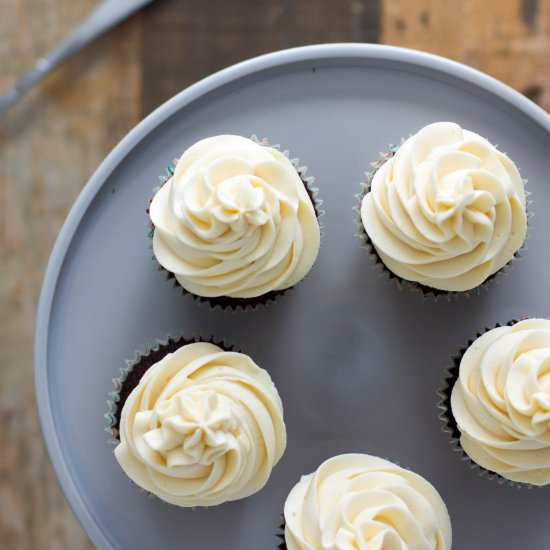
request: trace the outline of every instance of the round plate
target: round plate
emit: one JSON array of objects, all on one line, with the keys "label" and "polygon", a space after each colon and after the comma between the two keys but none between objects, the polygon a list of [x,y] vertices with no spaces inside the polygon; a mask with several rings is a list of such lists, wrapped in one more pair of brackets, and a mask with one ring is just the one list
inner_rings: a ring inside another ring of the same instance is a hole
[{"label": "round plate", "polygon": [[[482,328],[526,316],[550,316],[548,236],[550,229],[549,149],[550,117],[522,96],[485,75],[445,59],[399,48],[351,44],[304,47],[259,57],[215,74],[173,97],[130,132],[99,167],[76,202],[57,240],[44,280],[36,327],[35,366],[37,399],[46,444],[64,492],[91,539],[99,548],[227,549],[274,550],[284,499],[296,480],[334,454],[356,451],[387,457],[425,476],[440,492],[448,506],[453,525],[455,549],[544,548],[550,538],[550,493],[546,490],[517,490],[480,477],[451,450],[437,417],[436,396],[449,356]],[[168,335],[214,335],[235,344],[271,373],[284,402],[289,447],[264,490],[250,498],[209,509],[180,509],[141,494],[117,465],[104,430],[107,393],[124,360]],[[321,252],[313,271],[302,284],[270,306],[244,313],[221,312],[182,296],[152,261],[145,210],[163,169],[197,139],[221,133],[265,136],[299,156],[316,180],[326,212]],[[529,184],[535,215],[523,259],[481,295],[436,302],[409,291],[402,291],[378,273],[355,235],[354,193],[377,153],[428,123],[442,120],[452,120],[487,137],[515,160]]]}]

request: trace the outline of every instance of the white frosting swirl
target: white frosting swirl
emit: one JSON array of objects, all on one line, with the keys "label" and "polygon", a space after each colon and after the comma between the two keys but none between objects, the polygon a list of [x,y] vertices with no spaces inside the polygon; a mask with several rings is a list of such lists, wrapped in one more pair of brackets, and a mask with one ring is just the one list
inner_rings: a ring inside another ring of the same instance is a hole
[{"label": "white frosting swirl", "polygon": [[281,400],[269,375],[244,354],[224,351],[213,344],[200,342],[186,345],[171,353],[147,370],[124,404],[120,424],[120,443],[115,450],[115,456],[125,472],[136,484],[167,502],[181,506],[209,506],[246,497],[260,490],[266,483],[274,466],[282,456],[286,445],[286,434]]},{"label": "white frosting swirl", "polygon": [[459,376],[452,390],[451,401],[452,412],[461,433],[460,444],[471,459],[486,469],[497,473],[510,480],[538,485],[550,484],[550,321],[543,319],[529,319],[510,326],[501,327],[488,331],[476,340],[465,353],[460,363]]},{"label": "white frosting swirl", "polygon": [[523,182],[514,163],[484,138],[453,123],[441,122],[426,126],[400,146],[395,155],[382,165],[374,175],[370,191],[363,199],[361,210],[362,222],[369,237],[385,265],[401,278],[446,291],[466,291],[479,285],[509,262],[522,244],[526,235],[526,205]]},{"label": "white frosting swirl", "polygon": [[327,460],[313,473],[302,477],[290,493],[284,506],[285,528],[285,540],[289,550],[447,550],[451,548],[451,526],[446,506],[433,486],[420,476],[383,459],[363,454],[343,454]]},{"label": "white frosting swirl", "polygon": [[160,264],[174,274],[179,283],[192,294],[208,297],[226,296],[236,298],[249,298],[294,286],[309,272],[317,256],[320,244],[320,230],[312,202],[295,168],[286,156],[274,149],[239,136],[223,135],[201,140],[188,149],[178,161],[173,177],[156,192],[150,207],[150,217],[154,226],[153,251]]}]

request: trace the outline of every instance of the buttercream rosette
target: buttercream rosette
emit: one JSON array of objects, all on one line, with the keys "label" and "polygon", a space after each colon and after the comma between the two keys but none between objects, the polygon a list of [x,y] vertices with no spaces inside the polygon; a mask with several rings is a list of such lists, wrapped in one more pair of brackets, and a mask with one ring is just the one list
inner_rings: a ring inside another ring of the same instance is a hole
[{"label": "buttercream rosette", "polygon": [[527,486],[542,486],[550,484],[550,319],[527,319],[488,330],[469,343],[454,360],[447,374],[444,387],[439,393],[441,400],[439,405],[445,432],[449,434],[451,443],[472,465],[489,478],[518,487]]},{"label": "buttercream rosette", "polygon": [[317,257],[320,245],[320,227],[317,219],[320,202],[315,199],[317,192],[312,186],[313,178],[305,176],[307,169],[290,160],[287,155],[264,142],[233,135],[220,135],[201,140],[186,150],[152,199],[149,210],[152,227],[153,253],[160,266],[188,293],[212,304],[226,307],[253,306],[273,299],[298,283],[309,273]]},{"label": "buttercream rosette", "polygon": [[438,295],[465,292],[478,288],[493,277],[512,261],[522,246],[527,232],[527,215],[524,183],[516,166],[509,157],[484,138],[451,122],[439,122],[427,126],[397,146],[393,146],[374,163],[360,194],[360,236],[390,276],[426,294]]},{"label": "buttercream rosette", "polygon": [[444,502],[434,487],[421,476],[381,458],[364,454],[343,454],[329,459],[320,465],[316,471],[301,478],[288,495],[284,508],[284,538],[283,547],[289,550],[344,550],[361,549],[384,550],[396,549],[405,550],[450,550],[452,537],[450,519]]},{"label": "buttercream rosette", "polygon": [[247,497],[262,489],[287,446],[281,399],[268,373],[245,354],[227,350],[214,343],[199,340],[191,342],[169,340],[149,353],[138,356],[115,382],[116,388],[110,398],[109,427],[117,445],[114,452],[117,461],[128,477],[142,489],[171,504],[184,507],[211,506]]}]

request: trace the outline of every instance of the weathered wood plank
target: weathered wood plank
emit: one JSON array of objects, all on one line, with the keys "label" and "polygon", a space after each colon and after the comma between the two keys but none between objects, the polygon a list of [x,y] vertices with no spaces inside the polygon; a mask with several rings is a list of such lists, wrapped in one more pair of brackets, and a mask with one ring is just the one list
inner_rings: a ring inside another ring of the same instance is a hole
[{"label": "weathered wood plank", "polygon": [[302,0],[298,2],[287,0],[237,0],[230,2],[223,0],[210,0],[205,10],[203,0],[187,0],[183,6],[179,0],[164,0],[148,7],[144,14],[147,23],[144,28],[143,47],[143,79],[142,114],[146,114],[161,103],[190,84],[215,71],[242,60],[271,51],[306,44],[360,40],[376,41],[378,37],[379,0],[351,0],[339,2],[332,0]]},{"label": "weathered wood plank", "polygon": [[546,0],[465,0],[458,2],[442,2],[438,0],[383,0],[381,42],[410,47],[446,56],[465,63],[488,73],[526,95],[546,109],[550,111],[550,2]]},{"label": "weathered wood plank", "polygon": [[[40,550],[92,547],[72,514],[59,488],[43,446],[35,407],[32,368],[32,340],[35,308],[43,271],[56,235],[73,201],[88,177],[105,155],[139,119],[140,76],[139,49],[141,24],[138,17],[124,24],[112,34],[96,42],[48,78],[0,121],[0,315],[3,321],[0,336],[0,534],[0,548]],[[13,79],[50,48],[94,6],[94,0],[0,0],[0,89],[7,87]]]}]

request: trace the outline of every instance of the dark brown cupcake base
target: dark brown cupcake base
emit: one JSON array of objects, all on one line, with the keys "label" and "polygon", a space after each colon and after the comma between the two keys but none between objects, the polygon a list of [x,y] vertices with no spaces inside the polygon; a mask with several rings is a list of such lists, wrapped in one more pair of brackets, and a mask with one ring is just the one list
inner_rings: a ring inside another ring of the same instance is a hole
[{"label": "dark brown cupcake base", "polygon": [[277,298],[283,295],[294,287],[278,291],[272,291],[256,297],[248,298],[234,298],[226,296],[214,297],[206,297],[197,295],[190,292],[181,286],[177,280],[175,274],[165,269],[159,263],[159,271],[165,272],[167,280],[172,282],[174,287],[179,288],[184,296],[189,295],[195,300],[200,303],[205,303],[213,307],[219,307],[223,310],[254,309],[259,306],[276,301]]},{"label": "dark brown cupcake base", "polygon": [[495,273],[491,275],[476,287],[467,291],[446,291],[430,287],[417,282],[404,279],[400,277],[390,270],[384,263],[366,232],[363,229],[364,244],[368,246],[370,255],[374,257],[375,263],[380,265],[387,274],[388,278],[400,286],[407,286],[412,290],[420,293],[426,296],[431,295],[437,299],[443,297],[450,299],[463,295],[470,295],[474,293],[479,295],[486,285],[492,282],[501,272],[505,272],[510,266],[513,260],[521,257],[517,252],[512,259],[505,266]]}]

